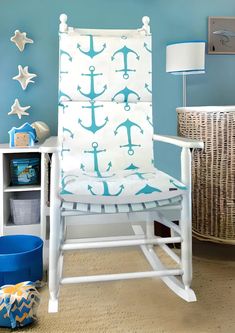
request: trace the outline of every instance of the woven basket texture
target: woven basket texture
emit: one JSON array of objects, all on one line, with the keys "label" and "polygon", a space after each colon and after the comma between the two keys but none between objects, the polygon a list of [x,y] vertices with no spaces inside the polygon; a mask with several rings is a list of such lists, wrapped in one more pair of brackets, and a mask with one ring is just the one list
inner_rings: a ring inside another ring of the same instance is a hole
[{"label": "woven basket texture", "polygon": [[222,112],[204,111],[189,111],[190,107],[188,111],[177,110],[178,120],[178,134],[184,137],[203,140],[205,147],[203,150],[194,150],[193,154],[192,171],[192,200],[193,202],[192,213],[193,233],[199,238],[211,241],[226,243],[235,244],[235,111]]}]

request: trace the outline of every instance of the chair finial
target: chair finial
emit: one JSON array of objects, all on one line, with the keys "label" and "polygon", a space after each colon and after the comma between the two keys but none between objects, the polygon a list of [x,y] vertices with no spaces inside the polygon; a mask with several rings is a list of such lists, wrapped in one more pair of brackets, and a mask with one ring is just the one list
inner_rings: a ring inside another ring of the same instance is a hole
[{"label": "chair finial", "polygon": [[67,18],[68,18],[66,14],[65,15],[64,13],[60,15],[60,22],[59,31],[62,32],[67,32],[68,28],[67,22]]},{"label": "chair finial", "polygon": [[150,28],[149,24],[150,22],[150,18],[148,16],[144,16],[142,19],[143,26],[141,26],[143,27],[137,30],[140,31],[141,33],[141,31],[145,32],[146,35],[150,35]]}]

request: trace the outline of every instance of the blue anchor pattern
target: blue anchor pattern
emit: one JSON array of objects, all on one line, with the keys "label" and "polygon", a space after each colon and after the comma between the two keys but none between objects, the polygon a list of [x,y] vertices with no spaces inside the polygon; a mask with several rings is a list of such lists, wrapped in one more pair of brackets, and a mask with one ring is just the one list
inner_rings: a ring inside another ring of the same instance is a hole
[{"label": "blue anchor pattern", "polygon": [[184,185],[178,183],[180,182],[175,181],[177,180],[170,179],[170,183],[174,185],[177,190],[177,188],[181,190],[185,190],[188,188]]},{"label": "blue anchor pattern", "polygon": [[[69,61],[70,62],[72,62],[72,56],[67,52],[61,49],[60,50],[60,59],[64,54]],[[62,76],[63,74],[67,74],[70,72],[67,70],[63,70],[65,69],[60,68],[59,77],[60,82],[62,80]]]},{"label": "blue anchor pattern", "polygon": [[[145,179],[144,175],[146,174],[150,174],[150,173],[151,172],[140,172],[136,171],[136,172],[126,176],[126,178],[129,177],[133,176],[137,176],[137,178],[144,180]],[[155,173],[151,173],[152,174],[153,174]]]},{"label": "blue anchor pattern", "polygon": [[72,101],[72,99],[69,95],[65,93],[60,90],[59,89],[58,100],[59,98],[59,103],[65,99],[65,100]]},{"label": "blue anchor pattern", "polygon": [[65,51],[61,49],[60,50],[60,57],[63,57],[61,56],[66,55],[67,56],[69,61],[72,62],[72,57],[69,52]]},{"label": "blue anchor pattern", "polygon": [[112,61],[115,60],[115,56],[119,53],[121,53],[123,56],[123,67],[125,68],[118,70],[115,71],[118,72],[123,72],[123,78],[125,79],[129,79],[129,72],[134,72],[137,70],[128,68],[128,55],[131,53],[135,55],[137,60],[141,59],[140,58],[140,56],[133,50],[129,48],[125,45],[125,46],[115,52],[114,53],[111,58]]},{"label": "blue anchor pattern", "polygon": [[132,162],[129,166],[124,169],[125,170],[137,170],[140,168],[136,166],[135,166]]},{"label": "blue anchor pattern", "polygon": [[[108,178],[114,176],[112,175],[107,175],[109,176],[102,175],[102,174],[99,167],[98,156],[99,153],[106,152],[106,149],[102,149],[98,150],[98,144],[97,142],[93,142],[92,145],[93,150],[84,150],[84,153],[87,154],[93,154],[93,161],[94,169],[93,167],[95,174],[96,172],[96,177],[101,178]],[[111,170],[112,165],[111,161],[110,161],[107,166],[106,170],[104,171],[107,172]],[[85,170],[85,168],[83,164],[82,163],[81,168],[84,172]]]},{"label": "blue anchor pattern", "polygon": [[66,188],[65,188],[67,184],[66,181],[67,178],[69,178],[73,177],[78,178],[75,176],[68,175],[64,176],[64,172],[62,169],[61,174],[61,192],[59,192],[63,195],[72,194],[72,192],[66,190]]},{"label": "blue anchor pattern", "polygon": [[[115,193],[111,194],[109,189],[108,184],[106,181],[102,181],[103,187],[103,193],[98,195],[105,196],[119,196],[122,192],[124,189],[124,185],[122,184],[120,185],[119,190]],[[90,185],[88,185],[88,189],[93,196],[97,195],[93,190],[92,186]]]},{"label": "blue anchor pattern", "polygon": [[149,84],[145,83],[145,89],[151,94],[152,94],[152,90],[149,88]]},{"label": "blue anchor pattern", "polygon": [[103,108],[103,105],[95,105],[95,101],[90,101],[91,106],[82,106],[83,109],[90,109],[91,111],[91,121],[90,126],[87,126],[83,125],[82,121],[79,117],[78,122],[84,129],[90,131],[95,134],[95,133],[106,125],[108,121],[108,117],[105,117],[104,122],[102,125],[98,125],[96,124],[95,111],[98,108]]},{"label": "blue anchor pattern", "polygon": [[147,121],[150,125],[151,126],[153,127],[153,123],[152,122],[151,117],[147,116],[146,119]]},{"label": "blue anchor pattern", "polygon": [[68,105],[66,105],[63,103],[60,102],[59,101],[58,106],[62,108],[64,114],[66,108],[68,108]]},{"label": "blue anchor pattern", "polygon": [[66,152],[70,152],[70,149],[68,148],[64,148],[64,145],[62,144],[61,150],[60,154],[61,152],[61,158],[63,161],[64,157],[64,153]]},{"label": "blue anchor pattern", "polygon": [[148,47],[147,43],[144,43],[144,48],[150,53],[152,53],[152,50]]},{"label": "blue anchor pattern", "polygon": [[63,80],[62,79],[62,75],[70,73],[67,71],[60,70],[59,75],[59,81]]},{"label": "blue anchor pattern", "polygon": [[86,74],[82,73],[82,76],[85,76],[90,77],[90,92],[88,93],[82,92],[82,90],[80,86],[77,87],[78,91],[84,96],[90,99],[91,100],[93,100],[103,94],[107,88],[107,85],[104,85],[103,90],[99,92],[95,92],[95,88],[94,79],[96,76],[104,75],[101,73],[93,73],[95,72],[95,68],[94,66],[90,66],[89,68],[90,74]]},{"label": "blue anchor pattern", "polygon": [[152,194],[154,192],[161,192],[161,190],[157,188],[151,186],[147,184],[148,185],[146,185],[140,190],[136,193],[136,195],[145,194]]},{"label": "blue anchor pattern", "polygon": [[65,127],[62,128],[64,134],[66,131],[69,135],[71,139],[72,138],[73,140],[74,136],[74,132],[73,134],[72,131],[69,129]]},{"label": "blue anchor pattern", "polygon": [[91,35],[89,35],[90,44],[89,46],[89,50],[87,51],[83,51],[80,44],[78,42],[77,47],[80,51],[81,52],[86,55],[90,57],[91,58],[93,58],[99,54],[103,52],[106,47],[106,43],[104,43],[102,49],[98,51],[95,51],[94,46],[94,37]]},{"label": "blue anchor pattern", "polygon": [[[145,89],[151,94],[152,94],[152,90],[148,87],[150,87],[150,84],[145,83]],[[152,53],[152,50],[149,48],[148,47],[147,43],[144,43],[144,48],[150,53]],[[150,74],[152,74],[151,70],[149,73]]]},{"label": "blue anchor pattern", "polygon": [[119,95],[123,95],[124,109],[126,111],[130,111],[131,107],[128,101],[129,97],[130,94],[131,96],[131,94],[136,96],[138,98],[135,100],[140,101],[140,96],[136,92],[132,90],[127,87],[125,87],[125,88],[119,91],[113,96],[112,101],[115,101],[115,98]]},{"label": "blue anchor pattern", "polygon": [[133,38],[120,36],[109,38],[89,35],[73,38],[63,44],[63,40],[70,37],[64,34],[61,38],[60,65],[64,72],[68,70],[67,75],[62,75],[59,84],[59,106],[61,110],[59,124],[62,137],[61,158],[61,166],[63,171],[61,175],[61,196],[72,201],[85,202],[89,203],[89,199],[98,197],[101,203],[115,203],[118,197],[119,202],[127,203],[125,197],[132,198],[133,202],[144,202],[146,198],[156,198],[168,191],[172,197],[185,190],[185,186],[171,177],[166,178],[162,183],[155,174],[155,170],[153,166],[153,150],[152,133],[153,135],[151,80],[151,39],[147,37]]},{"label": "blue anchor pattern", "polygon": [[140,131],[141,134],[145,133],[144,132],[142,128],[137,124],[133,122],[128,119],[126,121],[122,123],[115,129],[114,134],[116,135],[118,134],[118,130],[122,127],[124,127],[126,130],[127,137],[128,141],[128,143],[124,145],[120,145],[120,148],[124,148],[127,147],[128,149],[128,154],[130,155],[134,155],[135,151],[134,151],[133,147],[141,147],[141,144],[136,144],[132,143],[131,131],[132,127],[137,127]]}]

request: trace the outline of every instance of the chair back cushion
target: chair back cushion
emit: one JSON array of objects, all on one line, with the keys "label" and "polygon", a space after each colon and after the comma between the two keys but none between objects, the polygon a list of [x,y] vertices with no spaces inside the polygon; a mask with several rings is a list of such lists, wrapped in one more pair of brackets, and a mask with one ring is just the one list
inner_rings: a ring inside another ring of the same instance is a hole
[{"label": "chair back cushion", "polygon": [[59,84],[59,134],[61,145],[61,155],[62,185],[67,175],[77,176],[81,174],[87,174],[99,178],[103,178],[107,172],[116,173],[121,170],[128,170],[132,168],[138,168],[149,170],[153,169],[153,144],[152,140],[153,130],[152,122],[151,43],[151,37],[143,35],[139,32],[112,36],[82,35],[76,32],[62,33],[60,37],[60,61]]}]

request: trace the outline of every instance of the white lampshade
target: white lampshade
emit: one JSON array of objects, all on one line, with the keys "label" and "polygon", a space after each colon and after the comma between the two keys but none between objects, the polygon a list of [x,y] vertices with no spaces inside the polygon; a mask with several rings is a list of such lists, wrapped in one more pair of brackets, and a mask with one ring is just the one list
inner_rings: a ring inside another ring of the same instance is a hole
[{"label": "white lampshade", "polygon": [[173,74],[179,75],[185,74],[183,75],[192,74],[198,74],[205,73],[205,41],[190,41],[184,42],[175,43],[167,45],[166,52],[166,72]]}]

